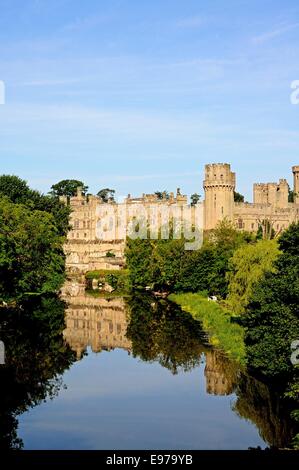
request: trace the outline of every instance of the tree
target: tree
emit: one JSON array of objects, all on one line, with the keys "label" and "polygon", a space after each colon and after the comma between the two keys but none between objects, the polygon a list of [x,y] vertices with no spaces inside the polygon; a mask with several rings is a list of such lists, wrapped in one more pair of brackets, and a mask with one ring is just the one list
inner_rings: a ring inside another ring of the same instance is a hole
[{"label": "tree", "polygon": [[244,202],[244,196],[241,194],[235,191],[234,192],[234,202]]},{"label": "tree", "polygon": [[164,199],[168,200],[170,196],[169,197],[169,192],[165,190],[163,191],[157,191],[154,193],[157,197],[159,200],[163,200]]},{"label": "tree", "polygon": [[25,293],[46,293],[58,290],[64,280],[64,266],[63,239],[58,232],[53,215],[43,211],[33,210],[22,204],[14,204],[7,198],[0,198],[0,300],[20,300]]},{"label": "tree", "polygon": [[288,202],[290,203],[294,203],[294,191],[289,188],[288,195]]},{"label": "tree", "polygon": [[245,340],[248,359],[248,363],[252,369],[268,377],[273,377],[279,380],[285,378],[298,381],[298,370],[290,361],[292,342],[299,339],[299,281],[299,224],[292,224],[281,236],[278,241],[279,247],[282,252],[275,263],[276,273],[268,272],[262,281],[256,285],[250,302],[246,310],[242,323],[246,330]]},{"label": "tree", "polygon": [[258,219],[258,229],[256,237],[258,239],[270,240],[275,238],[276,234],[277,235],[273,227],[274,223],[275,222],[271,219],[273,218],[268,218],[264,219]]},{"label": "tree", "polygon": [[0,175],[0,195],[9,197],[13,203],[25,203],[25,201],[29,199],[30,195],[30,189],[26,181],[14,175]]},{"label": "tree", "polygon": [[86,194],[88,190],[88,186],[87,186],[81,181],[73,179],[67,179],[59,182],[51,186],[51,190],[50,194],[53,196],[63,196],[72,197],[76,195],[78,190],[76,189],[81,188],[83,194]]},{"label": "tree", "polygon": [[195,206],[200,200],[201,196],[197,193],[193,193],[195,194],[192,194],[190,198],[191,200],[191,206]]},{"label": "tree", "polygon": [[69,220],[70,208],[66,206],[63,202],[60,202],[58,196],[54,196],[44,195],[37,191],[30,188],[25,180],[23,180],[16,176],[12,175],[2,175],[0,178],[0,197],[4,196],[9,199],[12,203],[25,205],[28,208],[32,210],[36,210],[48,212],[54,216],[55,224],[60,235],[65,236],[69,229]]},{"label": "tree", "polygon": [[278,246],[276,240],[261,240],[254,244],[249,244],[243,245],[236,250],[229,262],[229,270],[227,274],[227,278],[229,283],[228,288],[228,293],[227,302],[234,313],[239,314],[244,312],[245,308],[248,304],[253,293],[253,290],[266,272],[275,272],[274,264],[279,254]]},{"label": "tree", "polygon": [[98,197],[102,199],[102,202],[107,203],[109,202],[109,200],[114,202],[115,200],[115,190],[107,188],[103,188],[105,189],[101,189],[97,194]]}]

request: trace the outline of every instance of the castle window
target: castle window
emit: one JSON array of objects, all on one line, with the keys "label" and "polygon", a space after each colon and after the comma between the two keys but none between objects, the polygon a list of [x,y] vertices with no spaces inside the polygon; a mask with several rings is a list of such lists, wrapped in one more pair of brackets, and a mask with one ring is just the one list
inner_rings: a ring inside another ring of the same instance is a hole
[{"label": "castle window", "polygon": [[111,322],[109,322],[109,332],[112,333],[113,333],[113,323]]},{"label": "castle window", "polygon": [[221,180],[223,180],[223,174],[221,174],[220,177]]},{"label": "castle window", "polygon": [[101,322],[99,322],[101,321],[97,322],[97,330],[100,331],[101,331]]},{"label": "castle window", "polygon": [[90,221],[87,221],[87,227],[89,230],[90,226]]},{"label": "castle window", "polygon": [[222,216],[224,213],[224,209],[222,205],[221,210]]},{"label": "castle window", "polygon": [[77,238],[79,238],[79,233],[77,233]]},{"label": "castle window", "polygon": [[83,228],[86,228],[86,223],[87,222],[83,221]]},{"label": "castle window", "polygon": [[84,237],[86,238],[87,237],[87,233],[84,233]]},{"label": "castle window", "polygon": [[243,221],[240,217],[238,220],[238,227],[239,229],[243,229],[244,223],[243,225]]},{"label": "castle window", "polygon": [[121,332],[121,325],[119,324],[117,324],[117,334],[120,334]]},{"label": "castle window", "polygon": [[74,229],[78,229],[79,227],[79,220],[75,220],[74,223]]},{"label": "castle window", "polygon": [[252,230],[253,229],[254,229],[255,224],[253,222],[251,225]]}]

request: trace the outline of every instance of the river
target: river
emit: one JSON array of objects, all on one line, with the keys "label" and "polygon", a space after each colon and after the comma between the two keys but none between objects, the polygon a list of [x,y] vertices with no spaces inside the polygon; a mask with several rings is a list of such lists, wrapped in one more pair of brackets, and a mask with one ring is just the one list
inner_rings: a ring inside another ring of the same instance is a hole
[{"label": "river", "polygon": [[159,301],[147,295],[139,295],[128,298],[116,297],[100,297],[86,293],[83,286],[70,282],[63,292],[65,307],[59,299],[47,299],[33,307],[29,306],[17,316],[11,312],[1,316],[1,339],[5,338],[7,364],[1,371],[2,376],[0,444],[2,448],[9,447],[29,449],[243,449],[274,446],[283,447],[289,440],[292,428],[279,397],[264,384],[249,376],[221,352],[211,347],[200,323],[168,301]]}]

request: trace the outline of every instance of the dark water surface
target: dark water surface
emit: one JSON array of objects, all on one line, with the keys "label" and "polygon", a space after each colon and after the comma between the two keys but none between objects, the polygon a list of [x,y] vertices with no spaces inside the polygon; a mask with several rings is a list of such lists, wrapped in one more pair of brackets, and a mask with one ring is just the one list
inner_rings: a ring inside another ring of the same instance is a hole
[{"label": "dark water surface", "polygon": [[289,438],[291,427],[275,394],[271,393],[267,386],[244,374],[221,353],[209,347],[201,325],[174,305],[164,301],[159,302],[146,296],[139,296],[131,299],[115,298],[98,298],[86,295],[83,289],[76,285],[69,285],[63,296],[68,303],[63,326],[63,304],[57,299],[47,299],[41,304],[36,304],[26,316],[26,310],[17,316],[9,311],[1,316],[1,338],[6,337],[7,363],[1,371],[2,383],[0,412],[1,424],[1,447],[23,447],[27,449],[245,449],[252,447],[283,446]]}]

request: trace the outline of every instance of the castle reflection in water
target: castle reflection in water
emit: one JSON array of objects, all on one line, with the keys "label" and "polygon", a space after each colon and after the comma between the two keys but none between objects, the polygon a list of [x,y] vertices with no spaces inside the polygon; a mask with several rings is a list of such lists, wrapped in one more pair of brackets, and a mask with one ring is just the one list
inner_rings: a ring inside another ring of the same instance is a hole
[{"label": "castle reflection in water", "polygon": [[[130,318],[130,308],[128,302],[122,297],[96,297],[85,292],[85,285],[74,281],[70,281],[65,284],[62,294],[62,298],[67,302],[66,314],[65,319],[66,327],[64,331],[64,338],[76,355],[79,361],[88,347],[95,353],[103,351],[108,351],[118,348],[126,350],[130,355],[132,352],[132,342],[126,336],[127,329]],[[234,391],[236,380],[236,373],[230,362],[221,352],[211,349],[207,349],[204,353],[206,362],[204,374],[206,381],[206,393],[216,395],[231,395]]]}]

